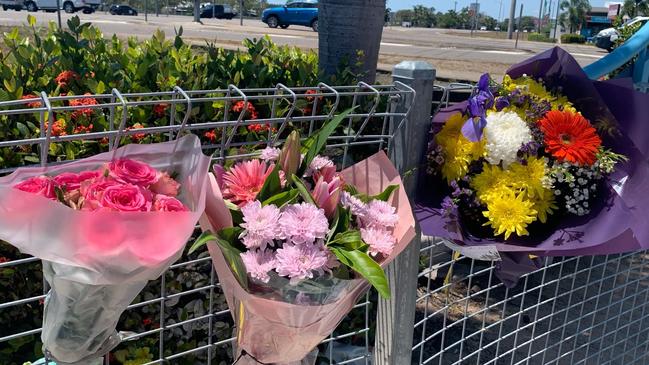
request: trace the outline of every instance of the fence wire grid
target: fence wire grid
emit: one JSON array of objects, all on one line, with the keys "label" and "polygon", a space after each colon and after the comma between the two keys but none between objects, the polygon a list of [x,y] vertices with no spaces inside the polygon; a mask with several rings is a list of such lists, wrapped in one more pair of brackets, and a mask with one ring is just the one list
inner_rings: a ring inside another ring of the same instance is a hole
[{"label": "fence wire grid", "polygon": [[[291,130],[299,129],[305,138],[335,115],[353,107],[352,113],[343,121],[344,127],[328,139],[326,152],[342,169],[380,150],[389,150],[395,133],[406,121],[416,93],[408,86],[397,82],[393,85],[369,85],[361,82],[357,85],[333,87],[322,83],[314,87],[290,88],[280,84],[276,88],[256,89],[240,89],[233,85],[223,90],[186,91],[178,88],[168,92],[128,94],[113,89],[111,94],[50,97],[44,93],[36,97],[0,103],[0,117],[6,125],[33,126],[34,134],[21,139],[0,140],[0,148],[30,154],[29,162],[45,166],[88,156],[70,154],[65,146],[77,142],[89,154],[111,150],[124,143],[150,143],[170,140],[185,132],[196,133],[202,138],[204,151],[217,163],[253,156],[253,150],[281,143]],[[123,363],[134,364],[231,364],[234,327],[209,255],[205,252],[184,257],[157,280],[151,282],[123,315],[118,326],[124,341],[102,361],[106,365]],[[38,358],[42,315],[47,283],[42,282],[40,260],[22,255],[12,259],[3,258],[0,250],[0,331],[0,363],[11,365]],[[375,320],[376,306],[369,300],[377,296],[371,291],[361,300],[343,323],[320,347],[319,364],[371,364],[371,325]],[[105,128],[74,134],[57,132],[58,117],[75,114],[92,109],[93,118]],[[144,113],[154,112],[155,107],[166,112],[163,118],[147,126],[135,122]],[[32,353],[11,361],[12,352],[32,348]],[[0,163],[0,174],[10,173],[18,167]],[[8,245],[0,242],[0,249],[9,249]]]}]

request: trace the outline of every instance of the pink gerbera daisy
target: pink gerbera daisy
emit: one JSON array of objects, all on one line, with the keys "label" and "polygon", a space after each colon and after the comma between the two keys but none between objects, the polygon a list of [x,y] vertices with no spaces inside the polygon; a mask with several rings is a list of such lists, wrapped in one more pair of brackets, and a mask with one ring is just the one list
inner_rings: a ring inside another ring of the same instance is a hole
[{"label": "pink gerbera daisy", "polygon": [[227,199],[240,206],[244,205],[248,202],[255,200],[258,194],[274,167],[273,163],[269,166],[265,163],[259,160],[251,160],[238,163],[232,167],[229,171],[223,173],[222,180],[222,188],[223,198]]}]

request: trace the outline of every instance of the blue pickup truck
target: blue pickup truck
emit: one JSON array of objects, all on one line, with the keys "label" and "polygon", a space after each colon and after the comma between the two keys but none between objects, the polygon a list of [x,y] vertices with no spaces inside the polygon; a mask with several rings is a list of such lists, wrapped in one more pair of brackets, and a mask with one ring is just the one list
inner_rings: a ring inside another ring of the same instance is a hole
[{"label": "blue pickup truck", "polygon": [[262,14],[262,21],[272,28],[281,27],[282,29],[286,29],[291,25],[299,25],[311,27],[314,31],[318,32],[318,4],[317,0],[289,0],[285,6],[265,9]]}]

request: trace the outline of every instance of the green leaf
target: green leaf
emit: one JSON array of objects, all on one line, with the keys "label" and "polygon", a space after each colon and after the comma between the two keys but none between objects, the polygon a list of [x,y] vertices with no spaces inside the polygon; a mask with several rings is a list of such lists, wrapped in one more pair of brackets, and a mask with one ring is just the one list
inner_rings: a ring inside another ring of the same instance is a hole
[{"label": "green leaf", "polygon": [[368,281],[377,290],[380,295],[386,299],[390,298],[391,294],[385,273],[378,263],[377,263],[365,253],[358,250],[348,250],[344,248],[332,247],[329,249],[334,253],[341,263],[349,267]]},{"label": "green leaf", "polygon": [[363,241],[359,230],[350,230],[345,232],[336,234],[333,240],[328,243],[328,245],[339,245],[351,250],[360,250],[364,249],[367,245]]},{"label": "green leaf", "polygon": [[303,173],[317,154],[321,151],[326,144],[328,138],[340,124],[354,109],[349,109],[335,117],[303,142],[302,147],[302,151],[305,155],[302,165],[298,175],[302,175]]},{"label": "green leaf", "polygon": [[376,200],[384,201],[385,202],[389,200],[393,192],[395,192],[399,187],[399,185],[390,185],[381,193],[377,195],[371,197],[371,199]]},{"label": "green leaf", "polygon": [[304,200],[306,202],[315,205],[317,205],[314,200],[307,188],[300,178],[295,175],[292,176],[292,177],[294,185],[295,185],[300,195]]},{"label": "green leaf", "polygon": [[30,134],[29,130],[26,125],[20,122],[18,122],[17,121],[16,126],[19,131],[21,135],[21,136],[26,137]]},{"label": "green leaf", "polygon": [[61,187],[55,187],[54,189],[57,200],[65,205],[69,205],[65,202],[64,196],[65,192],[64,191]]},{"label": "green leaf", "polygon": [[275,165],[275,166],[271,173],[266,180],[264,184],[257,197],[258,200],[264,201],[281,191],[281,181],[279,176],[279,172],[281,168],[279,163]]},{"label": "green leaf", "polygon": [[96,87],[96,88],[95,92],[98,94],[103,94],[106,90],[107,89],[105,84],[103,81],[99,81]]},{"label": "green leaf", "polygon": [[299,191],[295,189],[291,189],[293,190],[286,191],[275,195],[264,201],[263,201],[262,205],[265,206],[273,204],[280,208],[287,204],[288,204],[295,200],[299,195]]},{"label": "green leaf", "polygon": [[237,229],[240,234],[241,228],[231,228],[220,231],[216,240],[221,250],[233,273],[243,288],[248,288],[248,283],[247,272],[240,255],[244,250],[237,248],[235,242],[238,238]]},{"label": "green leaf", "polygon": [[36,22],[36,18],[32,15],[30,13],[27,17],[27,19],[29,26],[35,26]]},{"label": "green leaf", "polygon": [[355,196],[359,194],[359,193],[355,186],[348,184],[346,184],[344,190],[353,196]]},{"label": "green leaf", "polygon": [[201,247],[205,245],[209,242],[211,241],[215,241],[217,238],[216,234],[215,236],[211,231],[204,231],[194,242],[191,246],[188,252],[188,254],[192,254],[198,250]]}]

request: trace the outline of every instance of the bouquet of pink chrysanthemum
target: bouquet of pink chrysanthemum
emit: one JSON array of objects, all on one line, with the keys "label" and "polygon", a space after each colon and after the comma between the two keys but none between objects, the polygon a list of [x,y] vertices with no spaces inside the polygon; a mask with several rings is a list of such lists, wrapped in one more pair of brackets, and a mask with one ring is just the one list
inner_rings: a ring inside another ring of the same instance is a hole
[{"label": "bouquet of pink chrysanthemum", "polygon": [[298,132],[292,132],[282,148],[265,148],[257,159],[240,162],[228,167],[216,165],[211,193],[206,202],[206,217],[202,225],[208,231],[198,240],[193,249],[208,241],[217,242],[209,247],[225,294],[238,326],[238,350],[242,361],[285,364],[299,362],[324,338],[332,331],[371,283],[382,296],[388,297],[390,293],[382,266],[395,257],[414,236],[414,220],[398,174],[385,154],[381,152],[339,173],[333,160],[319,154],[329,135],[344,117],[343,113],[301,144]]}]

